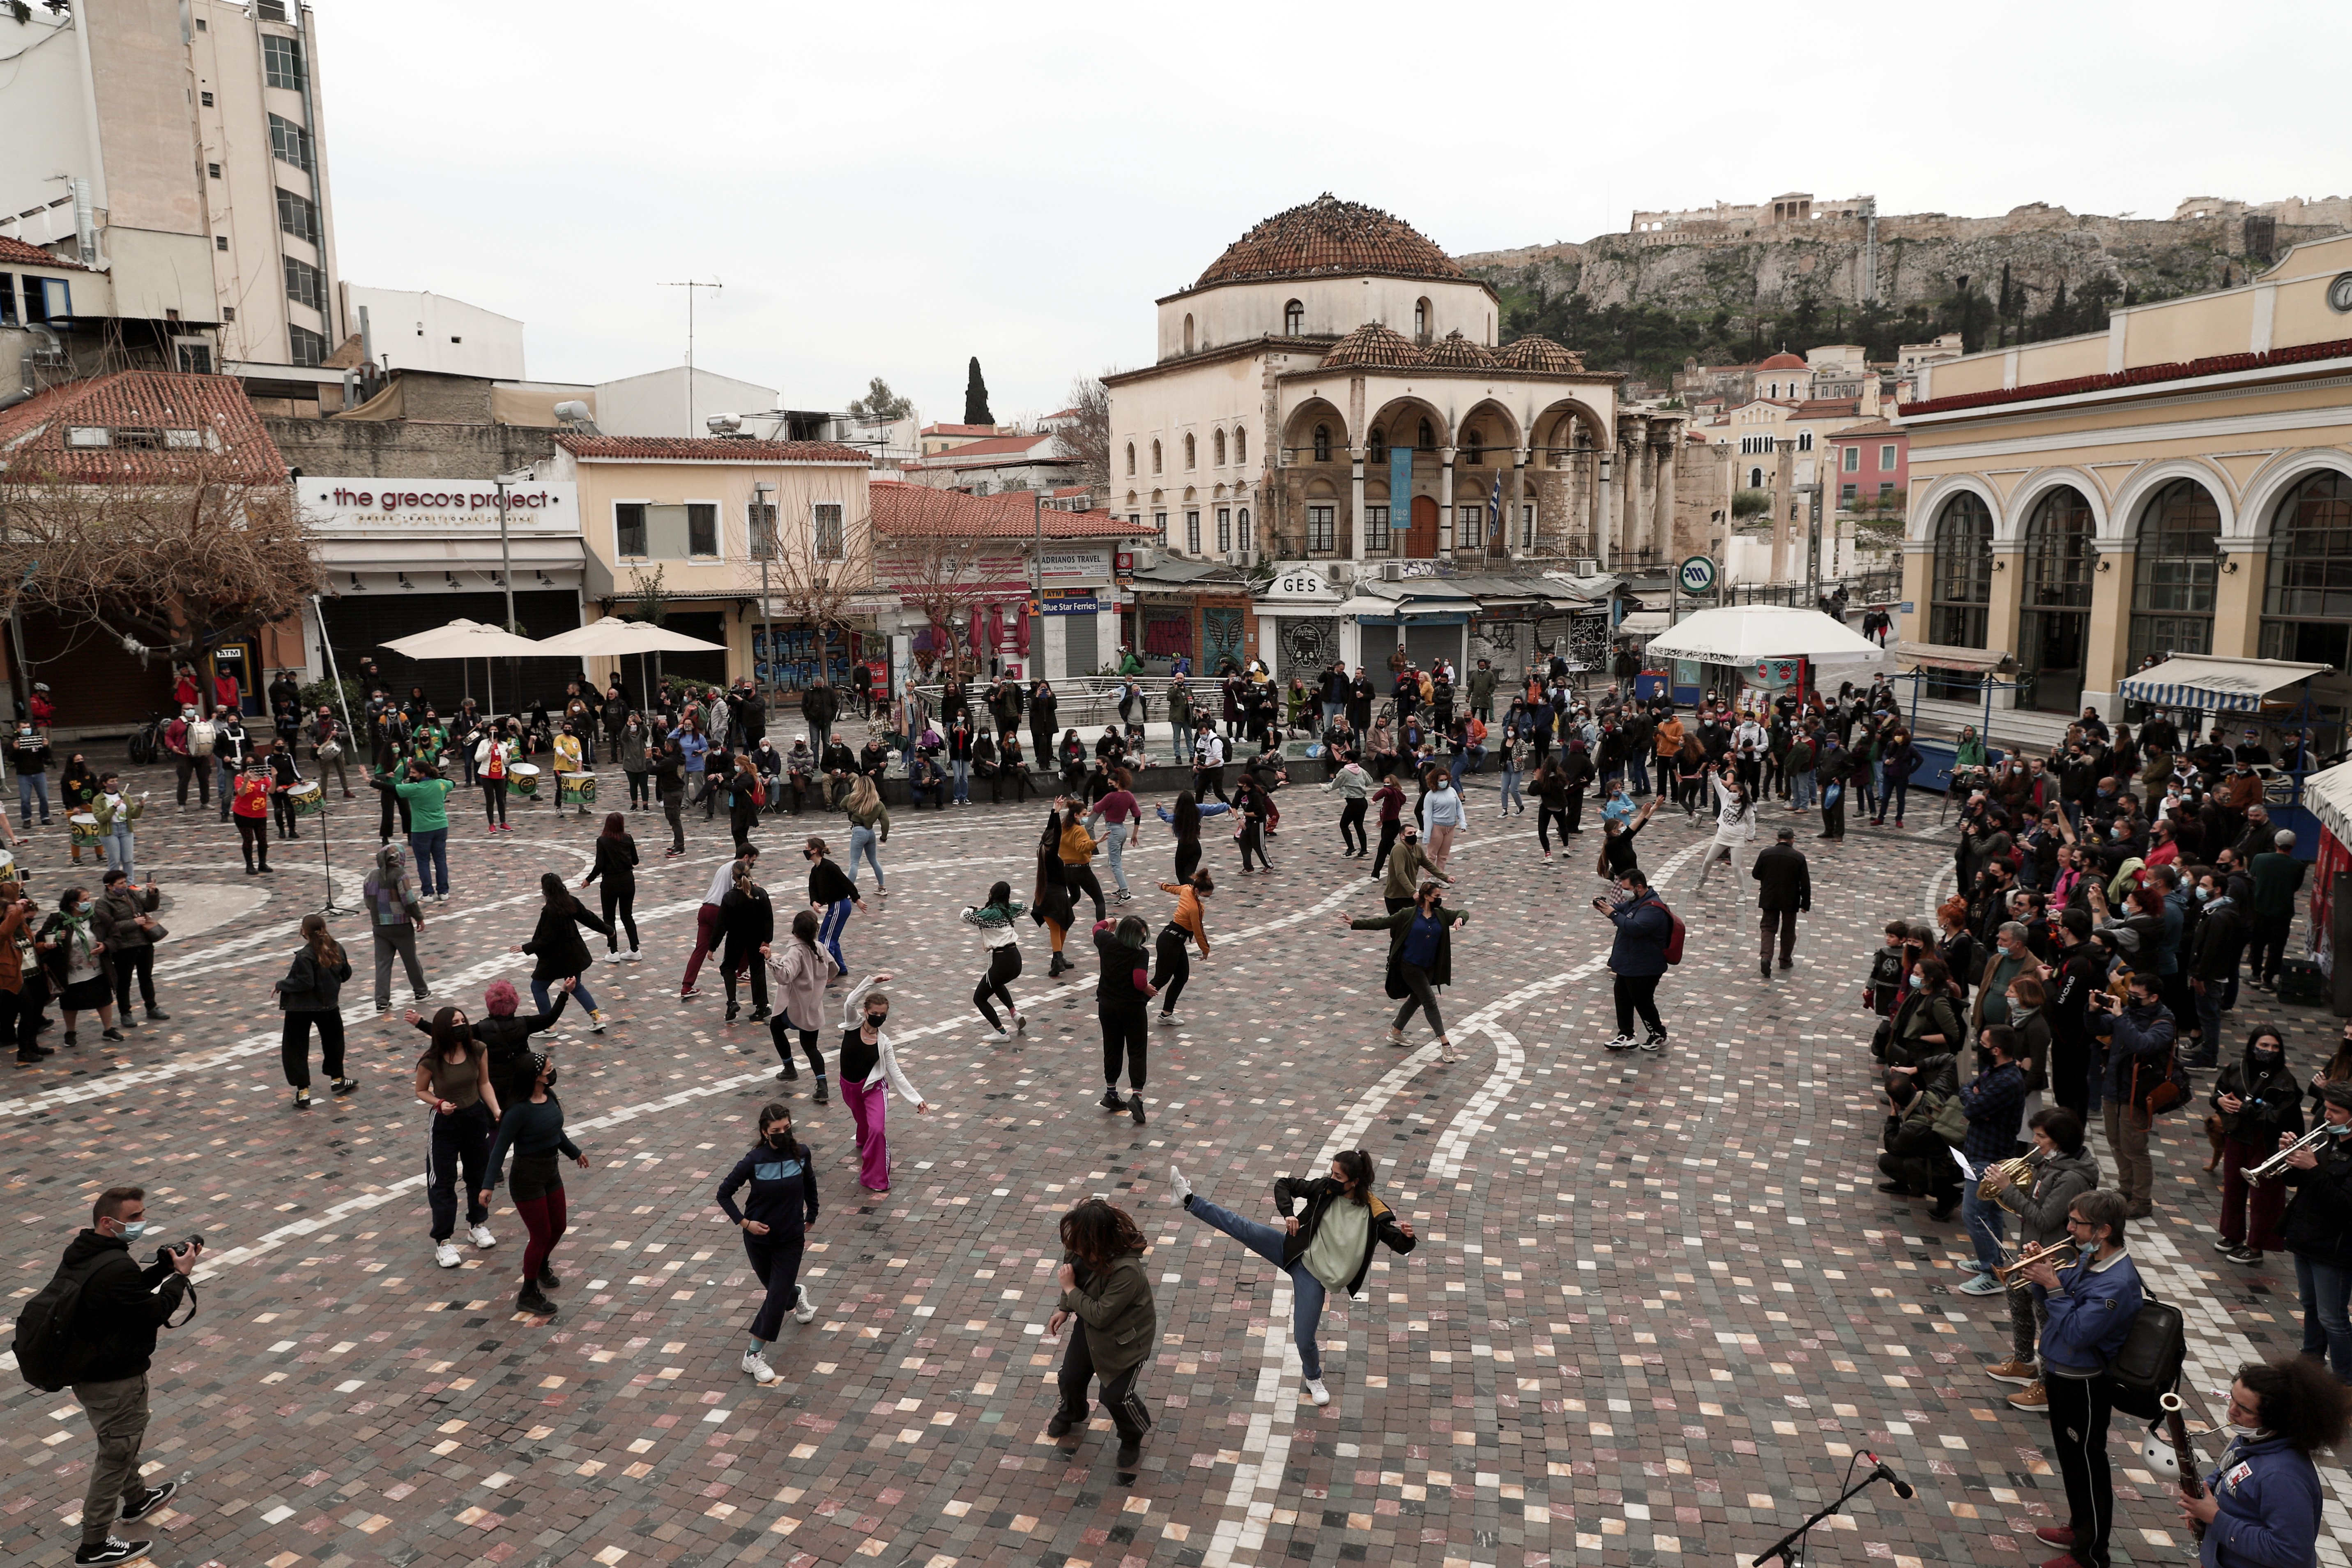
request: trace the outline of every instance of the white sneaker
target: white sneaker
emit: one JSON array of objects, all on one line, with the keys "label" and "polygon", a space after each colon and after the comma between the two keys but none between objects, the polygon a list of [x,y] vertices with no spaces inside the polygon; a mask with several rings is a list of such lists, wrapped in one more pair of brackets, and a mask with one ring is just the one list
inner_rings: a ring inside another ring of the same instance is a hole
[{"label": "white sneaker", "polygon": [[1634,1048],[1636,1044],[1632,1037],[1625,1035],[1618,1035],[1607,1042],[1606,1048],[1612,1051],[1623,1051]]},{"label": "white sneaker", "polygon": [[493,1247],[496,1244],[496,1238],[485,1225],[475,1225],[470,1229],[470,1239],[476,1247],[485,1248]]},{"label": "white sneaker", "polygon": [[746,1351],[740,1362],[741,1370],[754,1378],[757,1382],[764,1384],[779,1381],[778,1375],[760,1352]]},{"label": "white sneaker", "polygon": [[1028,1024],[1028,1020],[1025,1015],[1015,1013],[1013,1016],[1013,1025],[1015,1033],[1025,1033]]},{"label": "white sneaker", "polygon": [[601,1034],[604,1032],[606,1022],[604,1013],[600,1010],[591,1010],[592,1026],[591,1033]]},{"label": "white sneaker", "polygon": [[635,949],[632,949],[627,952],[625,957],[625,962],[633,963],[640,963],[642,959],[641,952]]},{"label": "white sneaker", "polygon": [[1011,1042],[1014,1037],[1013,1032],[1000,1026],[984,1037],[996,1042]]},{"label": "white sneaker", "polygon": [[436,1260],[438,1267],[447,1268],[458,1267],[461,1261],[458,1250],[453,1243],[445,1241],[436,1245]]},{"label": "white sneaker", "polygon": [[1385,1038],[1390,1045],[1402,1047],[1407,1044],[1407,1039],[1402,1028],[1391,1026],[1386,1032]]},{"label": "white sneaker", "polygon": [[1171,1163],[1170,1167],[1171,1187],[1170,1202],[1183,1207],[1194,1194],[1192,1184],[1183,1176],[1179,1169]]},{"label": "white sneaker", "polygon": [[618,950],[606,952],[598,962],[607,964],[618,963],[625,961],[624,955]]},{"label": "white sneaker", "polygon": [[796,1285],[797,1301],[792,1311],[796,1321],[804,1324],[814,1320],[817,1312],[816,1305],[807,1292],[804,1285]]},{"label": "white sneaker", "polygon": [[1305,1383],[1305,1386],[1314,1404],[1319,1406],[1327,1405],[1330,1401],[1330,1394],[1324,1382],[1319,1379],[1307,1379]]},{"label": "white sneaker", "polygon": [[1167,1026],[1181,1026],[1183,1023],[1181,1016],[1172,1012],[1161,1012],[1157,1015],[1157,1020],[1160,1025]]}]

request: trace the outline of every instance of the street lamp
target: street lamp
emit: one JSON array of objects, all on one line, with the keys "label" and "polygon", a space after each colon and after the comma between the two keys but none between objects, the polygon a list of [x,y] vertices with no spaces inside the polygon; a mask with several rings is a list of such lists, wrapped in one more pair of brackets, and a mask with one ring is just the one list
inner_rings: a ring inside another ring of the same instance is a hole
[{"label": "street lamp", "polygon": [[[764,646],[764,658],[754,658],[754,679],[763,701],[772,700],[770,673],[777,658],[770,618],[769,595],[769,564],[777,553],[778,542],[772,498],[777,488],[772,482],[758,481],[752,486],[756,498],[751,547],[761,566],[761,640]],[[826,649],[820,646],[818,661],[820,676],[824,670]]]}]

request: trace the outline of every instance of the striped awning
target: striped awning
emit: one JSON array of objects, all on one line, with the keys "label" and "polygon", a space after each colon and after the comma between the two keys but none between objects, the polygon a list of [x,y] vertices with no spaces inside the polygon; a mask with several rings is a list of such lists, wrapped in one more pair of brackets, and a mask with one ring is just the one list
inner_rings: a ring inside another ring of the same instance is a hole
[{"label": "striped awning", "polygon": [[2010,665],[2012,656],[2007,649],[1990,649],[1897,640],[1891,649],[1896,659],[1907,664],[1938,669],[1963,671],[1980,675],[1998,671]]},{"label": "striped awning", "polygon": [[2352,846],[2352,763],[2344,763],[2308,775],[2304,781],[2302,804],[2341,842]]},{"label": "striped awning", "polygon": [[2332,670],[2332,665],[2209,656],[2181,656],[2171,658],[2124,679],[2116,689],[2122,697],[2159,708],[2179,708],[2207,711],[2258,710],[2269,694]]}]

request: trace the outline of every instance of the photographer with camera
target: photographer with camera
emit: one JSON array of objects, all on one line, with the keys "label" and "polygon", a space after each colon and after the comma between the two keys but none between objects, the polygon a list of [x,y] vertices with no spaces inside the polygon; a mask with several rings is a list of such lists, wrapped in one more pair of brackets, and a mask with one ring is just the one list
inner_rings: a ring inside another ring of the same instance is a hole
[{"label": "photographer with camera", "polygon": [[[131,1245],[149,1231],[142,1187],[120,1185],[102,1192],[92,1207],[92,1226],[79,1233],[64,1254],[58,1276],[44,1297],[67,1281],[79,1289],[66,1315],[66,1336],[33,1331],[20,1320],[17,1348],[27,1379],[41,1384],[46,1372],[71,1389],[91,1421],[98,1445],[81,1516],[81,1543],[74,1561],[80,1564],[125,1563],[144,1555],[152,1544],[149,1541],[125,1542],[111,1535],[119,1498],[122,1521],[136,1521],[156,1513],[179,1489],[176,1480],[148,1488],[141,1483],[139,1455],[150,1417],[148,1373],[160,1329],[191,1293],[189,1279],[205,1249],[200,1237],[157,1250],[154,1262],[142,1268],[131,1258]],[[26,1352],[35,1344],[60,1352],[58,1367],[37,1367]]]}]

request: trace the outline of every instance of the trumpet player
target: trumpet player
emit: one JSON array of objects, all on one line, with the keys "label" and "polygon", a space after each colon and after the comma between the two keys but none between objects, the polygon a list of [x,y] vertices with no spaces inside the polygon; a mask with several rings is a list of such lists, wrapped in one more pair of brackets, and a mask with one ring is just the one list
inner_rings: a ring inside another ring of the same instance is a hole
[{"label": "trumpet player", "polygon": [[[2015,1147],[2025,1095],[2025,1076],[2016,1062],[2018,1046],[2015,1030],[2002,1023],[1980,1030],[1983,1068],[1958,1096],[1969,1125],[1961,1151],[1974,1167],[1989,1166],[2010,1157]],[[1992,1272],[2002,1261],[2002,1210],[1997,1203],[1982,1195],[1980,1185],[1963,1192],[1963,1220],[1977,1254],[1978,1274],[1958,1287],[1962,1293],[1979,1296],[1997,1295],[2005,1289]]]},{"label": "trumpet player", "polygon": [[2222,1067],[2210,1099],[2222,1134],[2222,1191],[2215,1248],[2241,1264],[2260,1264],[2263,1252],[2286,1249],[2278,1229],[2288,1192],[2280,1183],[2250,1184],[2245,1173],[2276,1151],[2282,1133],[2291,1142],[2305,1131],[2301,1088],[2287,1067],[2284,1035],[2274,1026],[2263,1024],[2251,1033],[2242,1058]]},{"label": "trumpet player", "polygon": [[[2294,1255],[2298,1287],[2304,1311],[2303,1352],[2315,1357],[2325,1353],[2337,1379],[2352,1384],[2352,1082],[2329,1082],[2322,1091],[2322,1128],[2327,1135],[2318,1145],[2301,1148],[2289,1155],[2281,1180],[2294,1190],[2284,1224],[2286,1248]],[[2283,1147],[2295,1142],[2283,1133]]]},{"label": "trumpet player", "polygon": [[[2087,1149],[2082,1119],[2065,1107],[2052,1107],[2035,1113],[2030,1123],[2033,1144],[2029,1174],[2013,1177],[2013,1163],[1994,1168],[1981,1183],[1998,1205],[2018,1216],[2021,1254],[2068,1241],[2067,1216],[2074,1200],[2099,1186],[2097,1158]],[[2011,1355],[1986,1370],[1995,1381],[2023,1385],[2007,1399],[2012,1408],[2038,1412],[2047,1408],[2046,1390],[2035,1360],[2038,1339],[2047,1311],[2021,1276],[2012,1276],[2008,1291]]]},{"label": "trumpet player", "polygon": [[2062,1272],[2045,1259],[2021,1270],[2044,1314],[2041,1348],[2053,1451],[2063,1476],[2069,1514],[2067,1525],[2038,1528],[2036,1537],[2065,1552],[2042,1568],[2110,1568],[2109,1541],[2113,1521],[2113,1490],[2106,1449],[2112,1405],[2104,1369],[2121,1347],[2144,1300],[2142,1283],[2124,1242],[2129,1207],[2122,1194],[2102,1188],[2081,1194],[2069,1205],[2066,1238],[2081,1250],[2076,1262]]}]

